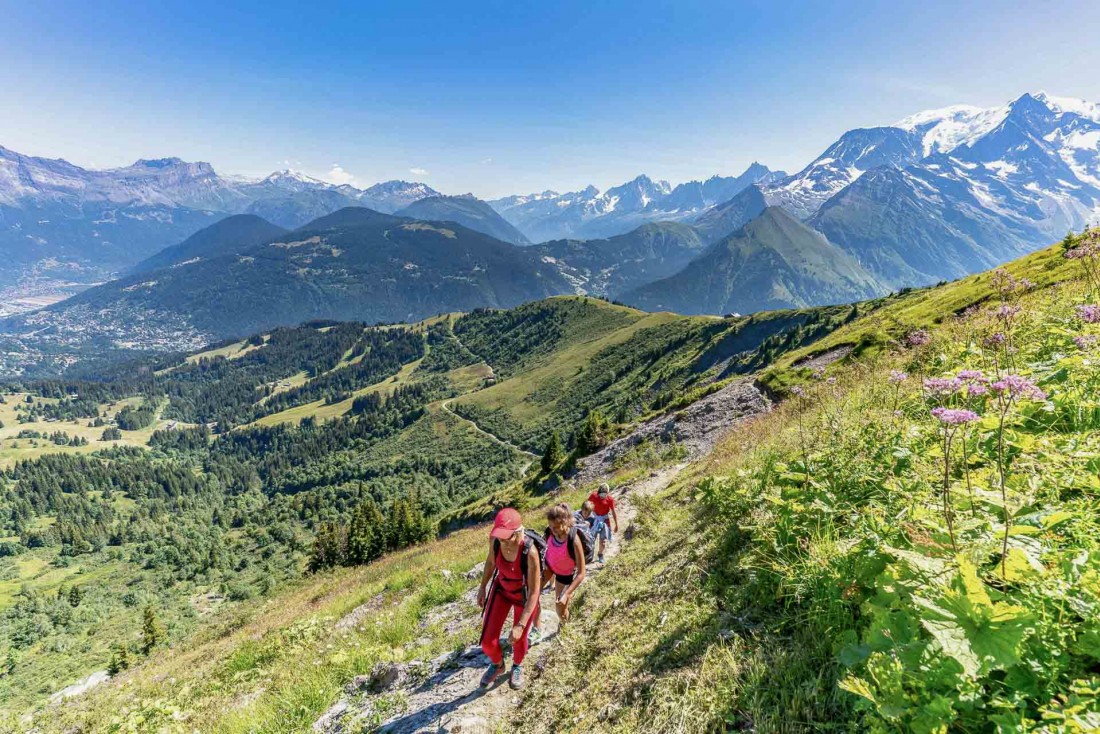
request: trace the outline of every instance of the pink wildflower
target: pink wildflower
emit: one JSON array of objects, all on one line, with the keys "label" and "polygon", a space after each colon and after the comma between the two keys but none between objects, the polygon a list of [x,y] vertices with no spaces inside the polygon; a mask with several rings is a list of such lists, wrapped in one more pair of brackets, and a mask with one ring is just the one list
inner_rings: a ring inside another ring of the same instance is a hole
[{"label": "pink wildflower", "polygon": [[1093,324],[1100,323],[1100,306],[1093,304],[1078,305],[1076,311],[1079,318],[1086,323]]},{"label": "pink wildflower", "polygon": [[978,397],[987,395],[989,393],[989,389],[987,385],[981,382],[973,382],[967,384],[966,389],[967,395],[970,397]]},{"label": "pink wildflower", "polygon": [[1006,322],[1009,322],[1020,313],[1021,309],[1019,305],[1002,304],[995,312],[996,317]]},{"label": "pink wildflower", "polygon": [[1045,392],[1029,379],[1019,375],[1006,375],[991,385],[992,390],[997,393],[1015,398],[1038,400],[1045,400],[1047,396]]},{"label": "pink wildflower", "polygon": [[931,338],[927,331],[922,329],[918,329],[909,334],[906,339],[907,344],[911,347],[918,347],[926,345],[931,342]]},{"label": "pink wildflower", "polygon": [[891,370],[888,380],[889,383],[894,384],[899,384],[907,380],[909,377],[908,373],[898,370]]},{"label": "pink wildflower", "polygon": [[970,382],[986,380],[986,378],[983,372],[979,370],[971,370],[962,370],[957,373],[957,379]]},{"label": "pink wildflower", "polygon": [[962,381],[955,377],[947,378],[939,377],[937,378],[926,378],[924,381],[924,388],[935,395],[950,395],[959,392],[963,386]]},{"label": "pink wildflower", "polygon": [[942,407],[932,409],[931,414],[943,423],[952,426],[957,426],[979,420],[979,415],[973,411],[962,409],[954,409]]},{"label": "pink wildflower", "polygon": [[1075,345],[1080,349],[1084,351],[1090,350],[1097,345],[1098,337],[1094,335],[1080,335],[1073,338]]},{"label": "pink wildflower", "polygon": [[985,346],[995,348],[1004,344],[1006,340],[1004,333],[997,332],[984,339],[983,342]]},{"label": "pink wildflower", "polygon": [[790,392],[797,397],[804,397],[806,393],[803,387],[799,386],[794,386],[796,387],[792,387]]}]

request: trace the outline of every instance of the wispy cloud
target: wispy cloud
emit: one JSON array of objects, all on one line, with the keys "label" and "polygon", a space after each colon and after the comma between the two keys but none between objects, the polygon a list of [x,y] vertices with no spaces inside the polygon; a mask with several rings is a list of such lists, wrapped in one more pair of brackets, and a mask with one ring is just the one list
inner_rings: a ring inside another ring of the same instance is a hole
[{"label": "wispy cloud", "polygon": [[328,182],[339,185],[346,184],[354,185],[357,182],[355,176],[346,170],[345,170],[339,163],[334,163],[328,172],[325,177]]},{"label": "wispy cloud", "polygon": [[486,158],[481,161],[482,164],[492,164],[493,162],[493,158],[489,157],[491,158]]},{"label": "wispy cloud", "polygon": [[414,167],[409,169],[410,173],[417,176],[428,176],[430,172],[426,169],[418,167]]}]

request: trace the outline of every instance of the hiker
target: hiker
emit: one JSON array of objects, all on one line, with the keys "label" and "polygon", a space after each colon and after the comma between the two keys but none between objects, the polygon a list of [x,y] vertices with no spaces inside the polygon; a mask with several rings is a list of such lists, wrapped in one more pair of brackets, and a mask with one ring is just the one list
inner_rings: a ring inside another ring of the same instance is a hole
[{"label": "hiker", "polygon": [[[597,563],[604,564],[605,543],[611,542],[613,532],[618,533],[618,523],[614,499],[610,494],[609,484],[604,483],[599,486],[598,491],[590,494],[588,501],[592,503],[595,520],[593,527],[593,533],[599,543]],[[614,523],[613,528],[608,518]]]},{"label": "hiker", "polygon": [[547,567],[554,580],[554,586],[556,610],[561,621],[566,622],[570,617],[569,606],[574,592],[586,578],[586,559],[584,540],[579,526],[574,525],[574,517],[567,504],[563,503],[549,508],[547,515],[549,525],[546,536],[547,546],[545,557]]},{"label": "hiker", "polygon": [[591,529],[595,522],[594,506],[591,501],[586,500],[578,511],[574,512],[574,523],[578,524],[585,521]]},{"label": "hiker", "polygon": [[512,648],[513,665],[509,684],[514,690],[523,687],[522,663],[528,649],[529,628],[538,615],[541,580],[541,559],[544,541],[538,534],[524,529],[520,514],[512,508],[505,508],[497,513],[490,536],[490,543],[477,599],[479,606],[483,608],[483,627],[481,635],[481,648],[492,662],[480,681],[483,688],[491,687],[504,669],[503,651],[499,639],[506,619],[511,615],[513,620],[509,638]]},{"label": "hiker", "polygon": [[[556,610],[560,621],[565,622],[569,617],[569,606],[574,592],[585,579],[587,565],[594,559],[594,541],[590,524],[595,519],[588,502],[590,519],[585,520],[580,510],[573,514],[565,502],[552,507],[547,511],[548,525],[544,534],[546,541],[546,551],[543,558],[543,591],[553,588]],[[528,638],[529,646],[539,645],[542,640],[542,605]],[[575,520],[578,516],[583,518],[579,521]]]}]

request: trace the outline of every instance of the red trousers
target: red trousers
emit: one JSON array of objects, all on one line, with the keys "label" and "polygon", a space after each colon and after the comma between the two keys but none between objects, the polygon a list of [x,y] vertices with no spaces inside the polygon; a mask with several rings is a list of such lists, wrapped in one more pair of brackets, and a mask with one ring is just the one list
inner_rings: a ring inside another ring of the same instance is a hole
[{"label": "red trousers", "polygon": [[[500,642],[500,635],[511,610],[514,625],[518,623],[522,615],[524,604],[522,597],[512,597],[498,588],[495,582],[487,600],[483,614],[483,628],[481,636],[481,648],[494,664],[499,665],[503,662],[503,652]],[[513,646],[513,664],[521,664],[528,650],[528,634],[532,625],[539,615],[539,608],[537,604],[524,629],[521,638]]]}]

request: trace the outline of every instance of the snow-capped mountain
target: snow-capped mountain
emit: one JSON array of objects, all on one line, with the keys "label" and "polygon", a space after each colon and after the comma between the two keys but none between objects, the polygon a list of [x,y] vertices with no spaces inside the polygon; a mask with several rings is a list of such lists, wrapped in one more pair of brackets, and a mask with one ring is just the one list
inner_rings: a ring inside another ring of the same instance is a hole
[{"label": "snow-capped mountain", "polygon": [[550,190],[535,194],[511,196],[489,202],[505,219],[535,242],[559,239],[589,239],[610,237],[630,231],[645,223],[655,221],[688,221],[710,206],[729,198],[750,184],[771,181],[784,175],[754,162],[744,173],[736,177],[715,176],[705,181],[693,181],[680,184],[674,188],[667,181],[655,181],[644,175],[602,192],[592,185],[580,191],[561,194]]},{"label": "snow-capped mountain", "polygon": [[699,215],[693,223],[710,242],[737,230],[769,206],[781,206],[826,234],[830,240],[855,254],[882,279],[894,285],[913,285],[961,275],[991,266],[1038,247],[1100,218],[1100,106],[1087,101],[1027,93],[1004,105],[986,109],[962,105],[917,113],[888,126],[848,131],[803,170],[782,180],[755,185]]},{"label": "snow-capped mountain", "polygon": [[438,192],[421,183],[388,181],[363,190],[348,186],[336,186],[291,170],[279,171],[259,180],[219,176],[208,162],[186,162],[178,158],[142,159],[127,167],[99,170],[86,169],[63,160],[27,156],[0,146],[0,249],[6,256],[0,264],[0,289],[28,275],[79,282],[95,281],[127,267],[169,245],[175,244],[225,215],[240,213],[256,214],[281,227],[295,227],[346,206],[362,206],[390,212]]},{"label": "snow-capped mountain", "polygon": [[[408,206],[413,203],[425,198],[441,196],[440,192],[423,183],[398,180],[392,180],[376,184],[364,190],[357,190],[353,197],[363,206],[385,213],[393,213]],[[343,191],[346,187],[339,187]]]},{"label": "snow-capped mountain", "polygon": [[856,181],[825,203],[809,221],[835,242],[856,254],[894,283],[908,285],[958,276],[994,265],[1055,240],[1069,231],[1100,220],[1100,116],[1095,105],[1079,100],[1025,94],[1005,106],[989,110],[922,113],[899,123],[898,129],[910,133],[929,154],[908,165],[884,167]]}]

